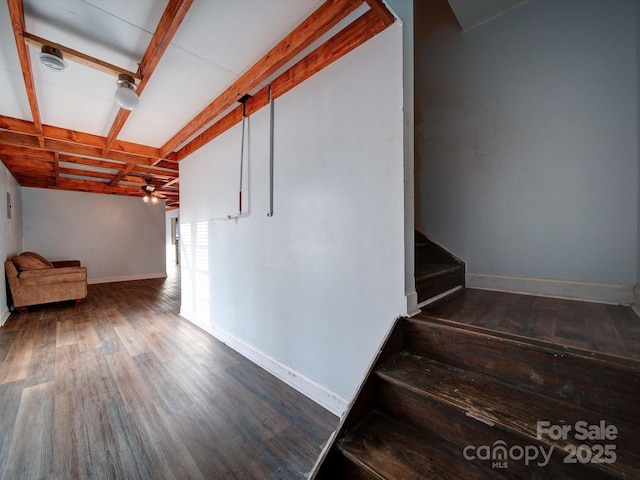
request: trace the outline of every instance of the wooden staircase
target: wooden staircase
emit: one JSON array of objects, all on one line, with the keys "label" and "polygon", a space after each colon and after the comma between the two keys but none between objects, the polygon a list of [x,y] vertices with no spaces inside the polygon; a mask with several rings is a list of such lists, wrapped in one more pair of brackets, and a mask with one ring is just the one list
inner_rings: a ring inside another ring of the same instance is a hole
[{"label": "wooden staircase", "polygon": [[465,283],[465,270],[464,263],[441,247],[430,240],[420,232],[415,231],[415,275],[416,289],[418,296],[418,306],[423,306],[440,299],[464,287]]},{"label": "wooden staircase", "polygon": [[325,456],[311,476],[317,479],[487,479],[500,478],[549,479],[640,478],[640,361],[568,347],[457,323],[420,314],[416,317],[399,319]]}]

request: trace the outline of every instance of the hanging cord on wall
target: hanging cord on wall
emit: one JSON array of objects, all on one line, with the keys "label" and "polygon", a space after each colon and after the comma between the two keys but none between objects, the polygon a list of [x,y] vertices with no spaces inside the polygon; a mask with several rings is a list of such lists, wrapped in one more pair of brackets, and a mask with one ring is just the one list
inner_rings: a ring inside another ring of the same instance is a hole
[{"label": "hanging cord on wall", "polygon": [[269,212],[267,216],[272,218],[274,209],[273,205],[274,181],[274,100],[272,94],[271,84],[269,84],[269,93],[270,115],[270,155],[269,159],[270,165],[270,180],[269,184],[270,188],[270,207]]},{"label": "hanging cord on wall", "polygon": [[247,118],[246,111],[246,102],[252,95],[246,94],[237,101],[242,104],[242,117],[241,138],[240,161],[240,174],[238,200],[238,212],[235,214],[229,214],[224,217],[210,218],[210,221],[225,221],[235,219],[242,216],[243,210],[242,198],[243,180],[244,149],[245,141],[245,123]]},{"label": "hanging cord on wall", "polygon": [[246,101],[251,95],[245,95],[239,100],[242,104],[242,127],[241,142],[240,165],[240,173],[239,196],[239,206],[238,213],[239,217],[242,213],[242,198],[243,176],[244,149],[245,139],[245,132],[246,110]]}]

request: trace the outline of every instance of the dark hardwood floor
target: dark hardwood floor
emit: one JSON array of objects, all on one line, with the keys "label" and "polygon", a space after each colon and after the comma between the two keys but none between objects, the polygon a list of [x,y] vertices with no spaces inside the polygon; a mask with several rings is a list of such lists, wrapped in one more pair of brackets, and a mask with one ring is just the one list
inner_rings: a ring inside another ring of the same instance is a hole
[{"label": "dark hardwood floor", "polygon": [[179,316],[179,276],[173,275],[166,280],[160,279],[92,285],[84,305],[65,303],[30,308],[26,314],[14,313],[0,330],[0,479],[74,478],[109,479],[306,479],[324,444],[338,424],[338,418]]},{"label": "dark hardwood floor", "polygon": [[535,339],[559,345],[583,349],[624,358],[640,359],[640,319],[630,307],[508,293],[490,291],[466,288],[446,301],[423,308],[423,315],[432,316],[468,325]]}]

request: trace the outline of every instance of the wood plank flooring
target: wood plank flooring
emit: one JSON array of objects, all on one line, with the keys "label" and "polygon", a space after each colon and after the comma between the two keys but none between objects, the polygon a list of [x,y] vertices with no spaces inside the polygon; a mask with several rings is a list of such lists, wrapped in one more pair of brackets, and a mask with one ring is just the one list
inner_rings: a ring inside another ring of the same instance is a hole
[{"label": "wood plank flooring", "polygon": [[445,301],[423,308],[423,315],[433,316],[461,323],[553,343],[626,358],[640,359],[640,319],[630,307],[508,293],[466,288],[458,294]]},{"label": "wood plank flooring", "polygon": [[88,298],[82,306],[65,303],[30,308],[26,314],[12,314],[0,332],[0,479],[116,479],[305,479],[331,433],[337,426],[338,418],[179,316],[179,279],[176,275],[163,279],[90,285]]}]

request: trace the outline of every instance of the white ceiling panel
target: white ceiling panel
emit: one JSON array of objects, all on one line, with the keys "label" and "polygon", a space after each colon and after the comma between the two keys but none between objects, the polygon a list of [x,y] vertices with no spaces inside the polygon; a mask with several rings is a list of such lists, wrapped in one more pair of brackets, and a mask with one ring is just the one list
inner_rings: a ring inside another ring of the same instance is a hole
[{"label": "white ceiling panel", "polygon": [[0,69],[5,70],[9,70],[15,72],[20,72],[21,70],[13,31],[9,12],[7,2],[0,2]]},{"label": "white ceiling panel", "polygon": [[116,86],[114,77],[89,67],[70,62],[65,72],[53,72],[39,64],[36,54],[38,50],[30,49],[37,99],[42,123],[87,133],[105,136],[108,132],[118,107],[114,103],[114,97]]},{"label": "white ceiling panel", "polygon": [[[83,1],[71,0],[24,0],[25,20],[27,32],[76,50],[127,70],[135,71],[153,34],[104,10]],[[157,10],[162,14],[164,2],[157,2]],[[137,4],[133,2],[111,2],[116,3]]]},{"label": "white ceiling panel", "polygon": [[32,121],[32,118],[22,75],[12,71],[0,69],[0,97],[0,110],[1,114],[7,116],[24,120]]},{"label": "white ceiling panel", "polygon": [[237,78],[237,76],[199,57],[172,45],[168,48],[150,80],[140,97],[140,105],[129,117],[119,137],[120,139],[157,147],[162,145],[195,116],[220,93]]},{"label": "white ceiling panel", "polygon": [[0,93],[0,114],[25,120],[32,120],[23,78],[21,72],[20,64],[10,18],[7,2],[0,2]]},{"label": "white ceiling panel", "polygon": [[301,23],[322,4],[323,0],[196,0],[174,38],[174,44],[236,74],[242,74],[257,61],[261,58],[287,34]]},{"label": "white ceiling panel", "polygon": [[118,1],[108,0],[83,0],[87,3],[122,20],[145,30],[150,33],[154,32],[168,3],[168,0],[140,0],[126,1],[122,0]]}]

